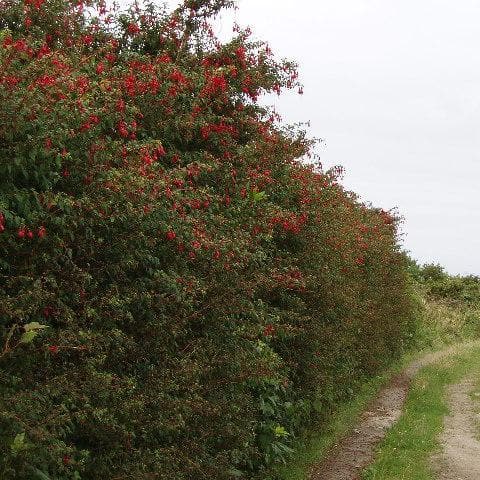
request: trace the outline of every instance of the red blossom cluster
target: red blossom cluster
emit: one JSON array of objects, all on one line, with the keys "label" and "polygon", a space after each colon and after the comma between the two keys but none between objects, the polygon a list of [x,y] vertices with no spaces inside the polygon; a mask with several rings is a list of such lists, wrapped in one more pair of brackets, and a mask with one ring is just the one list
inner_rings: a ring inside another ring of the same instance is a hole
[{"label": "red blossom cluster", "polygon": [[[25,227],[20,227],[17,232],[17,235],[19,239],[33,239],[35,236],[35,232]],[[44,226],[40,226],[36,232],[36,234],[40,239],[46,236],[46,229]],[[4,226],[2,223],[1,225],[4,230]],[[0,229],[0,231],[4,231],[1,228]]]}]

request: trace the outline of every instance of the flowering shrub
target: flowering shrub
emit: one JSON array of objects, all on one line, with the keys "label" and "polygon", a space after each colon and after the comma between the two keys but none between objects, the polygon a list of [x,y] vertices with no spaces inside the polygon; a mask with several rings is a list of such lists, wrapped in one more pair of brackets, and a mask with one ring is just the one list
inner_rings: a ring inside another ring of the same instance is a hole
[{"label": "flowering shrub", "polygon": [[286,88],[301,89],[294,63],[276,60],[267,45],[251,40],[249,32],[237,28],[233,40],[222,44],[213,36],[208,19],[233,2],[222,0],[188,0],[173,12],[150,5],[117,12],[94,0],[0,0],[0,337],[0,470],[4,479],[192,479],[267,478],[275,464],[289,457],[292,439],[315,413],[326,412],[330,404],[350,392],[357,379],[376,371],[398,353],[414,329],[404,265],[396,240],[396,217],[363,204],[339,185],[340,169],[327,172],[306,161],[314,144],[300,131],[282,125],[276,115],[256,101],[260,95]]}]

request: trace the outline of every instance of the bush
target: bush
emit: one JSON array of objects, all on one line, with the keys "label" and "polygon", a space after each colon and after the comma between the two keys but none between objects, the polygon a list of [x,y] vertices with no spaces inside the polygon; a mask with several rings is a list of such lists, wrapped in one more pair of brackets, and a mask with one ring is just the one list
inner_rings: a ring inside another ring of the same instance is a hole
[{"label": "bush", "polygon": [[173,12],[151,5],[109,12],[102,3],[60,0],[2,0],[0,63],[0,332],[3,344],[0,361],[0,470],[4,479],[188,479],[267,478],[273,465],[289,457],[292,438],[316,415],[350,392],[358,379],[377,371],[401,351],[415,329],[404,258],[398,251],[395,216],[362,203],[339,185],[340,169],[326,172],[310,161],[313,144],[302,131],[282,125],[275,115],[256,101],[261,94],[299,86],[295,64],[275,60],[266,44],[250,40],[249,32],[238,29],[231,41],[223,44],[212,36],[208,20],[231,2],[223,0],[189,0]]}]

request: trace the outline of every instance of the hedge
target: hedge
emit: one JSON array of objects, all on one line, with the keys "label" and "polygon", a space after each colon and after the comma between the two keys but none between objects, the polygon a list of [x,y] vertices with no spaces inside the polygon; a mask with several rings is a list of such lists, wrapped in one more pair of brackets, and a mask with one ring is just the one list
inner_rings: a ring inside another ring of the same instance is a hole
[{"label": "hedge", "polygon": [[231,40],[222,43],[212,34],[211,18],[233,3],[225,0],[187,0],[173,12],[159,5],[132,6],[121,12],[96,1],[42,0],[0,0],[0,470],[2,479],[103,480],[274,478],[274,466],[292,454],[292,441],[312,419],[326,414],[337,399],[350,395],[358,379],[373,374],[396,357],[414,333],[415,323],[405,262],[398,243],[398,219],[392,214],[365,204],[341,186],[341,168],[324,171],[315,159],[315,143],[298,127],[285,126],[273,110],[260,103],[262,94],[300,88],[295,63],[277,60],[265,43],[253,40],[249,31],[237,28]]}]

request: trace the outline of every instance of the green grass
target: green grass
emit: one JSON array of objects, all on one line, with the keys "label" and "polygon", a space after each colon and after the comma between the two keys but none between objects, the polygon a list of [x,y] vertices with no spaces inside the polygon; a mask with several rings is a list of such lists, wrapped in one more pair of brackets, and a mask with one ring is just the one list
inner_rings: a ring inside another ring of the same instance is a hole
[{"label": "green grass", "polygon": [[474,406],[474,411],[477,415],[476,433],[477,433],[476,437],[479,441],[480,439],[480,376],[479,376],[476,383],[475,388],[472,393],[471,396]]},{"label": "green grass", "polygon": [[279,469],[278,474],[282,480],[306,480],[311,466],[324,458],[329,449],[347,432],[353,427],[358,417],[377,394],[381,387],[389,381],[394,374],[402,370],[414,357],[410,354],[398,361],[386,371],[364,382],[358,387],[358,391],[352,399],[341,404],[332,412],[327,421],[313,426],[298,442],[294,459],[286,466]]},{"label": "green grass", "polygon": [[475,347],[462,351],[422,370],[414,381],[406,403],[403,415],[399,421],[388,433],[378,450],[375,462],[364,472],[363,479],[368,480],[433,480],[433,474],[431,470],[430,457],[439,450],[438,437],[443,427],[443,418],[448,412],[445,396],[445,389],[448,385],[459,382],[464,376],[480,376],[480,347],[477,343]]}]

